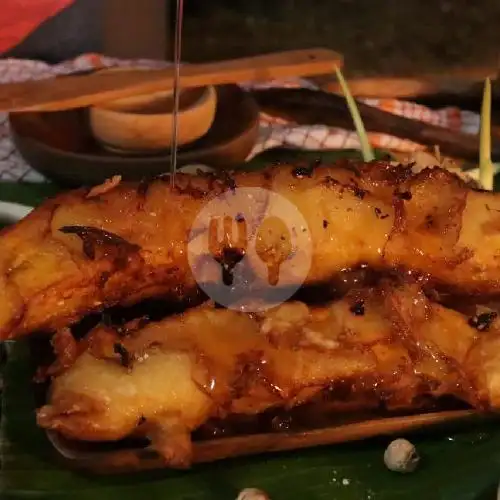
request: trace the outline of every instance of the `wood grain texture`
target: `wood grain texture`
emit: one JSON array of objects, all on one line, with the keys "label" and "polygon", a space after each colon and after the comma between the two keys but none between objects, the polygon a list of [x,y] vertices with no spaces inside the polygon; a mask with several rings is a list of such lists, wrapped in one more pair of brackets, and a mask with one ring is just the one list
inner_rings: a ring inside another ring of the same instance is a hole
[{"label": "wood grain texture", "polygon": [[[348,423],[332,427],[289,433],[280,432],[223,438],[193,443],[193,463],[208,463],[224,459],[267,453],[302,449],[320,446],[357,441],[379,436],[398,435],[421,429],[477,418],[478,414],[473,410],[457,410],[425,414],[393,417]],[[97,474],[124,473],[136,471],[157,469],[166,467],[164,460],[148,447],[93,451],[86,444],[64,439],[57,432],[47,431],[47,437],[69,467]]]},{"label": "wood grain texture", "polygon": [[[114,72],[102,71],[92,74],[0,85],[0,110],[7,112],[36,111],[56,111],[88,106],[120,98],[160,91],[173,87],[175,74],[173,68],[147,71],[137,70]],[[181,69],[180,85],[184,87],[194,87],[275,79],[333,73],[335,66],[342,65],[342,57],[334,51],[319,48],[315,49],[283,52],[252,57],[194,65],[187,65]]]}]

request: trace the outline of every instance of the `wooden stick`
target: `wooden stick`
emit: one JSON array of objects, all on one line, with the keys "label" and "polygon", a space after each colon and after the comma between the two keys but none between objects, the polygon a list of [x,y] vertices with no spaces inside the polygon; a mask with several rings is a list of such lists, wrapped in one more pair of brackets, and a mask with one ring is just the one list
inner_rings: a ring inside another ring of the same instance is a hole
[{"label": "wooden stick", "polygon": [[[465,420],[480,416],[475,410],[455,410],[439,412],[375,419],[343,424],[330,427],[299,432],[282,433],[280,432],[223,438],[193,443],[193,463],[206,463],[218,460],[265,453],[308,448],[318,446],[349,442],[385,435],[400,435],[426,427],[430,427],[452,422]],[[170,466],[150,448],[124,449],[109,451],[89,451],[84,442],[80,445],[73,441],[67,441],[56,432],[50,431],[46,433],[53,445],[68,465],[98,474],[104,474],[156,469]],[[495,415],[487,415],[491,418]]]},{"label": "wooden stick", "polygon": [[[174,82],[174,73],[173,68],[158,70],[102,71],[89,75],[72,76],[10,84],[0,85],[0,111],[7,112],[40,111],[56,111],[88,106],[117,99],[171,89]],[[342,56],[332,50],[321,49],[290,51],[245,58],[200,64],[185,65],[181,69],[180,83],[182,87],[195,87],[277,79],[299,76],[309,76],[333,73],[336,66],[342,66]]]},{"label": "wooden stick", "polygon": [[[468,134],[444,128],[393,114],[357,101],[357,105],[367,132],[376,132],[391,135],[404,139],[408,139],[420,144],[432,147],[438,145],[443,155],[472,161],[477,163],[479,156],[479,139],[477,135]],[[322,91],[315,91],[307,89],[289,89],[273,88],[253,91],[254,96],[262,109],[269,114],[290,120],[300,124],[321,124],[354,130],[352,120],[343,97]],[[492,144],[492,157],[494,161],[500,161],[500,141],[493,139]]]}]

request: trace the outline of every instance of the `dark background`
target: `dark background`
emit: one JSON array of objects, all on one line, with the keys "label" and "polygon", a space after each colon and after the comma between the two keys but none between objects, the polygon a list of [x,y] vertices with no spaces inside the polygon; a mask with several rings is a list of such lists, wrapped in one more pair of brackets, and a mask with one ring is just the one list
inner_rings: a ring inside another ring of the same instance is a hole
[{"label": "dark background", "polygon": [[[183,58],[190,61],[214,60],[286,49],[326,46],[341,51],[345,56],[347,73],[354,75],[373,75],[408,76],[432,72],[445,73],[456,68],[499,67],[500,53],[500,1],[494,0],[325,0],[184,0],[185,20],[183,32]],[[53,62],[73,57],[83,52],[100,52],[119,57],[169,58],[171,54],[175,0],[77,0],[73,6],[47,22],[18,47],[6,55],[18,57],[35,57]]]},{"label": "dark background", "polygon": [[331,47],[343,53],[351,73],[362,74],[413,75],[423,71],[442,71],[452,67],[475,67],[485,65],[497,66],[500,58],[500,2],[496,0],[316,0],[185,0],[184,54],[191,59],[213,59],[276,50],[322,46]]},{"label": "dark background", "polygon": [[39,59],[49,62],[57,62],[75,57],[85,52],[98,52],[117,57],[134,58],[146,57],[163,59],[167,57],[167,42],[169,35],[167,27],[167,12],[169,5],[168,0],[76,0],[70,7],[45,22],[19,45],[2,56]]}]

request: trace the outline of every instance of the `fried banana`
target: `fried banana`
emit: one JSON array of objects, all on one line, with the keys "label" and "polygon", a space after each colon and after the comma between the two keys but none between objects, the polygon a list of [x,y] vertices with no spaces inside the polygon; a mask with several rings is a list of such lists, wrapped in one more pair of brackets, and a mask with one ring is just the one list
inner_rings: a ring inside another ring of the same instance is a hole
[{"label": "fried banana", "polygon": [[364,408],[385,407],[390,410],[418,407],[420,399],[452,396],[478,409],[498,409],[500,405],[500,323],[495,312],[484,312],[471,318],[430,301],[417,284],[386,281],[375,288],[354,289],[342,299],[321,307],[310,307],[300,302],[290,302],[259,314],[249,314],[205,305],[154,323],[118,331],[108,326],[99,326],[71,350],[75,354],[73,360],[59,365],[60,371],[53,379],[47,404],[37,411],[37,424],[72,439],[92,441],[111,441],[139,434],[147,437],[169,466],[189,466],[191,458],[191,433],[212,418],[225,419],[233,415],[259,415],[273,407],[286,410],[316,401],[357,402]]},{"label": "fried banana", "polygon": [[[362,164],[343,161],[335,165],[299,166],[283,165],[252,173],[239,173],[221,178],[210,176],[178,176],[173,190],[168,181],[159,179],[150,183],[110,185],[109,189],[72,191],[50,200],[16,225],[0,232],[0,339],[16,338],[34,331],[55,331],[77,321],[87,314],[115,305],[129,305],[150,297],[183,298],[196,291],[199,277],[195,280],[192,269],[208,257],[216,257],[221,265],[228,254],[236,252],[245,255],[256,276],[264,282],[270,269],[284,260],[288,263],[278,273],[280,286],[310,284],[327,281],[343,270],[364,266],[376,269],[400,269],[426,279],[430,284],[467,294],[494,295],[500,293],[500,198],[495,194],[473,190],[456,176],[439,168],[425,170],[414,175],[410,168],[379,162]],[[215,252],[209,245],[211,219],[227,210],[248,227],[247,236],[252,246],[223,237]],[[306,224],[290,228],[309,243],[290,250],[290,235],[285,234],[282,221],[267,216],[277,211],[276,202],[270,193],[276,193],[295,205]],[[193,232],[193,225],[209,202],[218,200],[217,208],[203,216],[197,231]],[[261,187],[257,197],[234,196],[237,188]],[[204,279],[218,283],[221,279],[221,268],[209,271]],[[306,275],[298,276],[295,269],[307,263]],[[257,230],[266,222],[266,231]]]}]

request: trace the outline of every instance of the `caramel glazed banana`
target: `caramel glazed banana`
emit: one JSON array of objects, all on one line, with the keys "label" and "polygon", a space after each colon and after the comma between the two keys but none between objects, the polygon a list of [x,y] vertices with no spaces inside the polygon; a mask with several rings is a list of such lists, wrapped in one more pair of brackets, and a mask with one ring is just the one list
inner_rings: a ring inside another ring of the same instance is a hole
[{"label": "caramel glazed banana", "polygon": [[[270,252],[264,259],[268,265],[274,255],[283,256],[283,227],[278,222],[257,235],[252,232],[273,208],[272,192],[284,197],[296,207],[306,222],[310,245],[310,265],[301,285],[308,285],[327,281],[343,270],[365,266],[378,270],[395,269],[425,279],[429,287],[474,296],[498,295],[500,274],[500,197],[496,194],[473,189],[453,174],[440,168],[426,169],[414,175],[409,167],[395,166],[382,162],[360,163],[344,161],[331,165],[270,167],[260,172],[240,172],[220,178],[210,175],[177,175],[175,188],[161,178],[149,183],[106,185],[91,190],[81,189],[62,194],[46,202],[17,224],[0,231],[0,339],[12,339],[37,331],[54,332],[78,321],[86,315],[116,305],[131,305],[151,297],[164,297],[168,300],[187,299],[198,289],[188,257],[188,246],[200,260],[205,257],[210,223],[208,215],[194,235],[191,230],[200,213],[212,200],[218,200],[219,208],[245,213],[250,239],[259,237],[260,255],[249,256],[256,273],[263,275],[269,271],[262,263],[264,252]],[[244,187],[264,188],[257,198],[236,197],[231,206],[230,194]],[[298,279],[293,271],[281,273],[280,284],[292,284]],[[220,255],[240,249],[221,244]],[[291,258],[299,264],[305,257],[299,249]]]},{"label": "caramel glazed banana", "polygon": [[131,436],[145,436],[169,467],[188,467],[193,459],[192,432],[201,429],[211,421],[228,422],[235,416],[258,417],[273,408],[288,412],[295,408],[306,408],[309,415],[315,415],[326,409],[337,414],[353,406],[358,410],[385,408],[390,411],[405,409],[425,411],[429,404],[445,396],[453,397],[482,412],[500,408],[500,324],[496,311],[485,311],[469,316],[429,300],[419,285],[406,279],[385,279],[373,287],[354,288],[340,299],[316,308],[295,300],[256,314],[248,314],[205,304],[147,325],[137,321],[121,327],[100,324],[78,343],[66,328],[56,334],[53,341],[60,356],[44,373],[53,377],[47,404],[37,411],[38,424],[67,438],[86,441],[115,441]]}]

